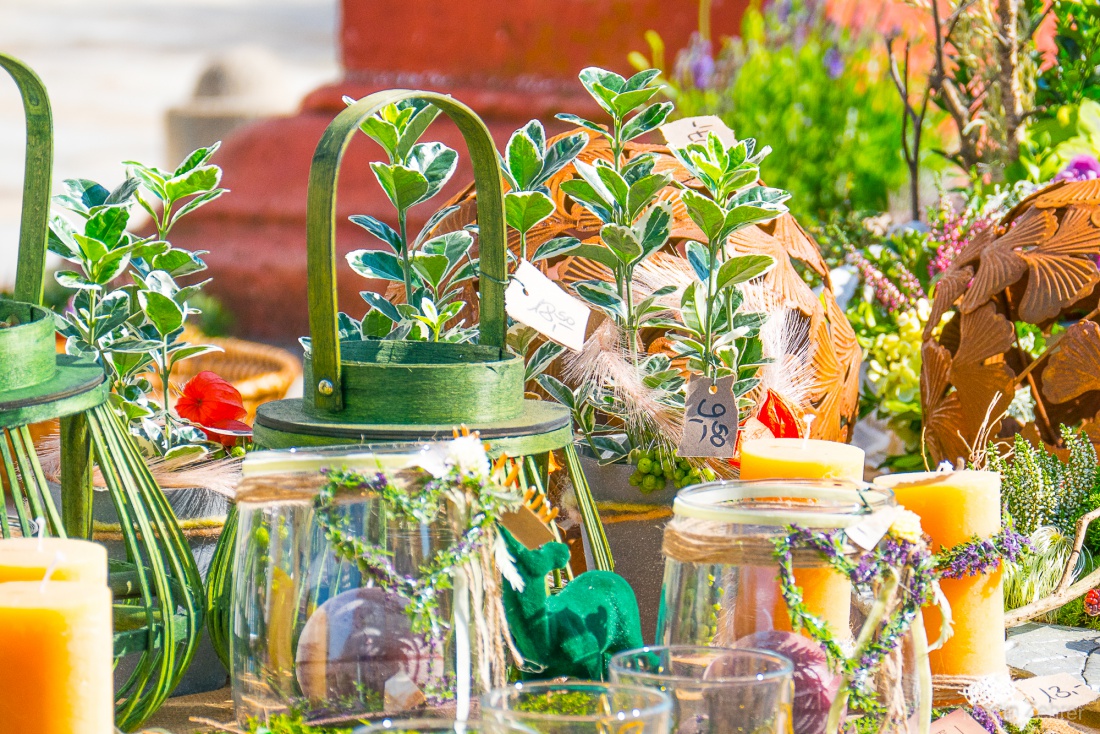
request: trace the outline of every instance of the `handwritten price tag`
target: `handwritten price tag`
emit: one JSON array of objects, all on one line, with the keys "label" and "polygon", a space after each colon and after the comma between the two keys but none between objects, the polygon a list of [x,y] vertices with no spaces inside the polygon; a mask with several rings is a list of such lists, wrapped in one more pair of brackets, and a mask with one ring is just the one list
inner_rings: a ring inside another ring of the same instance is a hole
[{"label": "handwritten price tag", "polygon": [[734,455],[738,426],[738,412],[737,403],[732,391],[735,375],[713,381],[709,378],[693,376],[689,384],[685,410],[685,419],[683,435],[677,452],[683,457],[710,457],[729,458]]},{"label": "handwritten price tag", "polygon": [[1049,716],[1074,710],[1082,707],[1099,698],[1100,694],[1067,672],[1054,675],[1042,676],[1016,681],[1016,687],[1035,707],[1038,715]]},{"label": "handwritten price tag", "polygon": [[930,729],[930,734],[987,734],[985,728],[963,709],[960,708],[932,722]]},{"label": "handwritten price tag", "polygon": [[879,542],[889,529],[900,509],[899,507],[886,507],[871,514],[853,526],[848,528],[845,532],[849,540],[865,550],[870,550],[876,547]]},{"label": "handwritten price tag", "polygon": [[724,144],[728,146],[736,142],[736,138],[732,130],[718,117],[714,115],[708,115],[681,119],[664,125],[659,128],[671,148],[682,148],[694,143],[704,144],[709,133],[714,132]]},{"label": "handwritten price tag", "polygon": [[534,266],[524,260],[520,263],[505,292],[505,310],[513,319],[534,329],[550,339],[576,351],[581,349],[584,342],[590,311],[586,305],[568,293],[544,275]]}]

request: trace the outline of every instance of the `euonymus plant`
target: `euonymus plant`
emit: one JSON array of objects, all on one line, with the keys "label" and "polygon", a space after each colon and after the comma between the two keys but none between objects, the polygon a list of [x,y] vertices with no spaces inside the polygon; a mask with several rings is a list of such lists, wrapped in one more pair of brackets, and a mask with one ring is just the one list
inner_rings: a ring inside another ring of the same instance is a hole
[{"label": "euonymus plant", "polygon": [[705,236],[706,243],[689,241],[686,247],[688,260],[698,280],[683,290],[680,305],[680,319],[664,321],[676,354],[687,357],[689,369],[712,379],[736,373],[734,392],[740,399],[759,383],[754,376],[764,357],[758,334],[768,314],[739,312],[743,297],[737,286],[767,272],[774,264],[773,258],[766,255],[729,256],[727,244],[731,235],[746,227],[771,220],[786,212],[787,191],[757,185],[760,163],[770,150],[767,146],[756,153],[753,139],[738,140],[727,146],[714,133],[710,133],[705,143],[672,149],[673,156],[703,185],[700,191],[688,189],[680,194],[688,214]]},{"label": "euonymus plant", "polygon": [[[203,453],[213,447],[199,428],[173,414],[169,389],[160,405],[149,397],[153,389],[148,375],[153,371],[167,387],[174,367],[184,360],[219,349],[215,346],[191,345],[181,339],[187,318],[199,311],[188,303],[208,281],[183,286],[176,280],[206,270],[201,251],[191,251],[171,245],[167,237],[179,219],[219,197],[225,190],[219,187],[222,170],[209,162],[218,144],[194,151],[175,169],[168,171],[128,161],[129,178],[112,191],[86,178],[65,180],[65,193],[55,197],[55,203],[73,215],[69,218],[58,215],[52,217],[49,249],[73,267],[56,272],[57,282],[74,293],[70,307],[56,318],[59,332],[66,337],[66,353],[93,358],[104,367],[111,389],[110,403],[126,420],[145,452],[170,458]],[[135,201],[151,215],[156,232],[143,238],[127,230]]]},{"label": "euonymus plant", "polygon": [[[459,154],[439,142],[418,142],[440,110],[421,100],[406,100],[387,106],[364,122],[360,128],[384,149],[388,161],[371,163],[372,172],[396,212],[397,228],[371,215],[355,215],[350,218],[383,244],[383,250],[357,250],[346,255],[353,270],[363,276],[401,284],[403,302],[396,304],[371,290],[360,293],[370,308],[361,322],[343,313],[339,315],[340,339],[381,338],[457,342],[469,341],[476,332],[460,324],[446,327],[467,305],[461,300],[462,284],[477,275],[476,262],[469,254],[474,238],[465,230],[430,238],[430,233],[440,221],[456,210],[448,206],[434,213],[414,237],[410,238],[407,227],[410,209],[435,197],[454,174]],[[344,98],[349,105],[355,100]]]}]

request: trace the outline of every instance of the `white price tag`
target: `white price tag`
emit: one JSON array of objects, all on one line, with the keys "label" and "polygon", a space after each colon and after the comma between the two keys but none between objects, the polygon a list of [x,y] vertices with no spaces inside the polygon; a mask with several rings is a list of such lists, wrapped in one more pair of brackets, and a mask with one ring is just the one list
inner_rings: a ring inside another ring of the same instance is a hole
[{"label": "white price tag", "polygon": [[881,509],[872,513],[862,520],[845,531],[849,540],[861,548],[868,551],[876,547],[879,542],[888,531],[898,512],[902,508],[894,506]]},{"label": "white price tag", "polygon": [[572,296],[525,260],[520,262],[505,292],[506,313],[515,320],[532,328],[552,340],[578,352],[583,347],[590,310],[584,303]]},{"label": "white price tag", "polygon": [[1035,707],[1039,716],[1050,716],[1078,709],[1090,703],[1100,697],[1098,693],[1069,673],[1054,674],[1015,681],[1016,687]]},{"label": "white price tag", "polygon": [[714,132],[726,146],[733,145],[736,141],[735,133],[718,117],[714,115],[708,115],[680,119],[659,127],[669,147],[676,148],[682,148],[694,143],[704,144],[709,133]]}]

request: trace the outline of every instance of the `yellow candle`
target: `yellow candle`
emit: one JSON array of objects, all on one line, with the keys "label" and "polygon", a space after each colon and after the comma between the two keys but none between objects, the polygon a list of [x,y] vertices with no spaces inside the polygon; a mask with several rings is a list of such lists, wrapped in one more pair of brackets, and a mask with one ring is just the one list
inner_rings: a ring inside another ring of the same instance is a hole
[{"label": "yellow candle", "polygon": [[[797,438],[748,439],[742,446],[740,476],[742,480],[781,479],[829,479],[862,481],[865,455],[861,448],[836,442]],[[852,587],[848,578],[831,568],[794,568],[795,581],[803,591],[804,602],[808,610],[826,621],[835,635],[846,635],[849,629]],[[742,621],[742,625],[759,627],[761,614],[768,616],[774,629],[790,630],[789,616],[786,605],[779,593],[778,583],[773,572],[744,575],[742,598],[755,600],[741,608],[746,609],[754,605],[761,608],[758,612]]]},{"label": "yellow candle", "polygon": [[[898,503],[921,516],[923,530],[931,537],[933,553],[968,542],[976,535],[987,539],[1001,530],[1000,477],[996,472],[968,471],[897,474],[876,478],[875,485],[892,488]],[[979,676],[1004,672],[1006,668],[1004,636],[1004,608],[1000,568],[990,573],[941,581],[941,588],[950,605],[955,632],[942,648],[930,653],[930,664],[933,674],[956,676]],[[940,637],[941,614],[935,607],[924,608],[925,626],[930,642]]]},{"label": "yellow candle", "polygon": [[104,584],[70,581],[0,583],[0,729],[5,734],[114,734],[113,710],[112,601],[109,589]]},{"label": "yellow candle", "polygon": [[779,478],[800,479],[831,479],[855,481],[863,481],[865,453],[861,448],[842,443],[812,439],[792,438],[748,439],[742,446],[740,476],[742,480]]},{"label": "yellow candle", "polygon": [[84,540],[57,538],[14,538],[0,541],[0,583],[12,581],[39,581],[44,578],[47,570],[52,568],[50,579],[57,581],[83,581],[106,586],[108,577],[107,549],[100,544]]}]

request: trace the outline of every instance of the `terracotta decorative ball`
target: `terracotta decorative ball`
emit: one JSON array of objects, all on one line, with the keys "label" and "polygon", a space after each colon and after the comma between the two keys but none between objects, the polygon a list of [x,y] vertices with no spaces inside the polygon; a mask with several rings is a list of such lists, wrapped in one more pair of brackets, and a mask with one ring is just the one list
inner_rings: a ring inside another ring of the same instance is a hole
[{"label": "terracotta decorative ball", "polygon": [[[815,242],[789,214],[763,225],[746,228],[731,237],[730,248],[740,253],[762,253],[774,256],[778,265],[762,279],[771,301],[799,314],[811,342],[812,364],[815,377],[808,404],[815,415],[811,430],[815,438],[848,441],[857,416],[859,369],[862,356],[854,332],[834,297],[828,268]],[[601,221],[561,191],[561,182],[577,177],[574,166],[569,164],[547,183],[556,207],[555,213],[527,234],[527,254],[554,237],[569,235],[597,244]],[[565,284],[588,278],[611,279],[610,271],[591,261],[567,256],[554,261],[539,263],[548,275]],[[683,244],[688,240],[704,241],[703,234],[689,218],[672,185],[662,192],[661,197],[674,200],[672,237],[667,255],[683,258]],[[655,172],[671,172],[677,182],[690,187],[700,186],[663,146],[628,143],[624,154],[628,157],[649,152],[658,154]],[[460,209],[440,226],[450,230],[475,220],[476,193],[471,186],[452,200]],[[578,157],[580,161],[611,160],[611,151],[604,138],[592,140]],[[651,328],[642,334],[650,351],[662,348],[662,332]],[[821,287],[819,295],[800,276],[800,269],[810,272]],[[509,246],[517,256],[521,256],[518,234],[509,230]]]},{"label": "terracotta decorative ball", "polygon": [[[1057,446],[1060,424],[1085,427],[1096,443],[1100,438],[1100,327],[1097,323],[1100,275],[1100,179],[1082,182],[1056,183],[1032,194],[1006,214],[997,225],[979,235],[963,249],[935,287],[932,310],[922,349],[921,395],[926,443],[930,460],[955,462],[992,440],[1005,439],[1019,432],[1030,440]],[[1031,324],[1041,329],[1046,348],[1037,352],[1020,324]]]}]

